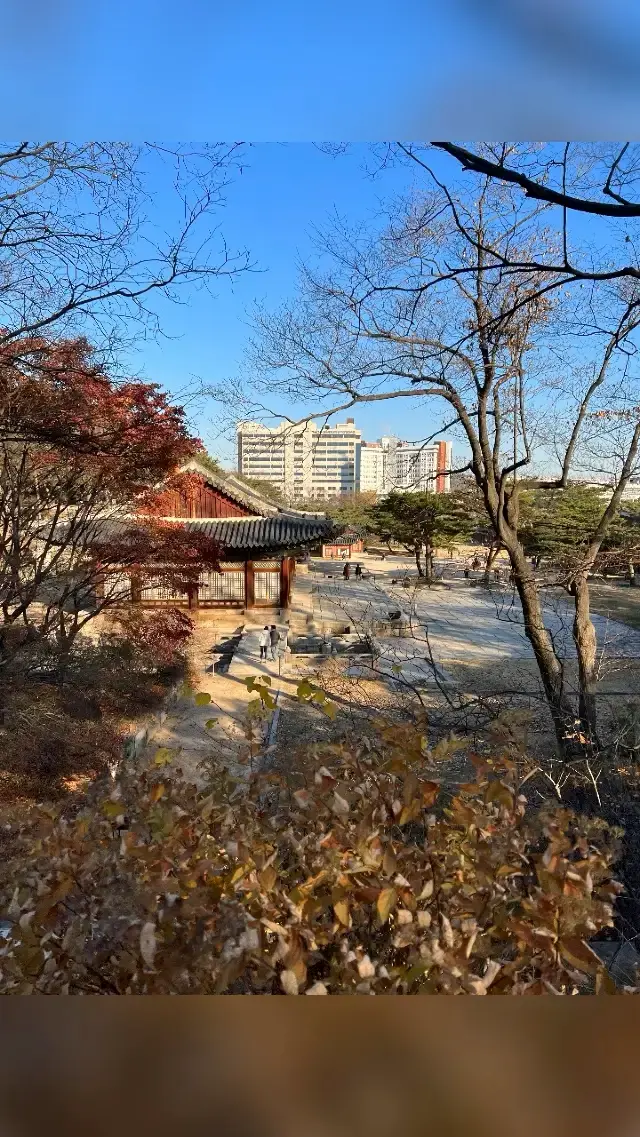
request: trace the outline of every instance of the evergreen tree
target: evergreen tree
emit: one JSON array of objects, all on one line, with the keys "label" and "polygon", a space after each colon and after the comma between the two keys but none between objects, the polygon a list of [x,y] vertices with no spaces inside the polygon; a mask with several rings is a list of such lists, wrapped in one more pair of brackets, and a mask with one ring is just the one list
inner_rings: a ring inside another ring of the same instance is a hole
[{"label": "evergreen tree", "polygon": [[436,549],[457,540],[468,539],[473,529],[475,520],[463,496],[425,492],[393,492],[369,510],[371,520],[376,531],[383,539],[396,541],[415,556],[419,576],[423,577],[430,583],[434,576],[433,562]]}]

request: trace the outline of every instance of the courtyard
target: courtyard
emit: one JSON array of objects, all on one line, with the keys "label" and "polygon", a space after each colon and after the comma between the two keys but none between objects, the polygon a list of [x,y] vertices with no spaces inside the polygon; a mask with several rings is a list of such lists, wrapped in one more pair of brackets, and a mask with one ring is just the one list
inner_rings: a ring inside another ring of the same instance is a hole
[{"label": "courtyard", "polygon": [[[416,586],[415,567],[409,558],[393,557],[384,561],[364,554],[359,558],[364,574],[363,578],[343,579],[340,566],[316,561],[311,571],[313,612],[319,622],[341,615],[356,629],[384,620],[390,611],[400,609],[408,623],[413,647],[402,645],[405,653],[423,654],[427,637],[435,661],[444,667],[450,662],[493,664],[507,660],[533,660],[533,653],[525,632],[518,596],[510,585],[494,585],[490,590],[480,586],[480,572],[471,580],[466,580],[453,562],[440,562],[437,569],[443,576],[432,588]],[[613,659],[640,659],[640,630],[595,612],[593,618],[600,649]],[[574,657],[569,606],[559,594],[548,593],[545,607],[545,622],[562,655],[568,660]],[[395,638],[382,636],[382,644],[390,650],[399,651],[400,646]]]}]

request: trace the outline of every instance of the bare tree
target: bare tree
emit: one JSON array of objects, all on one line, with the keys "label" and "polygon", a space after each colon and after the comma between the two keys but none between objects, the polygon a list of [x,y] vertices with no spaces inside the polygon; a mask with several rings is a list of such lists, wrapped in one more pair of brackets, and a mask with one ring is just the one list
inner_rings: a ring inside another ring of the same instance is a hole
[{"label": "bare tree", "polygon": [[[413,415],[435,398],[446,407],[443,426],[465,439],[471,469],[498,540],[509,555],[528,637],[535,656],[561,748],[566,754],[596,737],[595,684],[596,635],[589,613],[588,576],[617,510],[623,490],[637,467],[640,432],[634,334],[640,320],[640,297],[631,281],[590,292],[588,302],[566,300],[560,292],[561,271],[553,265],[554,236],[544,232],[544,205],[528,207],[516,191],[485,178],[465,195],[432,183],[428,194],[393,213],[388,227],[373,239],[342,232],[329,236],[324,250],[334,266],[323,275],[306,272],[298,306],[260,319],[254,359],[263,391],[313,403],[309,418],[388,398],[419,399]],[[609,432],[602,425],[615,423],[616,447],[607,455],[614,484],[583,556],[564,583],[574,605],[573,637],[579,667],[579,697],[574,701],[565,676],[565,662],[545,625],[542,595],[519,535],[519,494],[523,475],[530,481],[536,462],[552,462],[551,433],[559,455],[559,472],[536,482],[542,488],[565,486],[579,457],[599,438],[604,445]]]},{"label": "bare tree", "polygon": [[[206,284],[242,270],[248,263],[246,253],[231,254],[217,228],[216,212],[224,203],[226,187],[243,154],[240,145],[217,144],[196,149],[113,143],[26,142],[0,145],[0,348],[39,335],[54,337],[85,335],[108,354],[119,341],[130,339],[136,326],[160,330],[153,298],[159,294],[177,299],[179,284]],[[157,197],[164,199],[160,210]]]}]

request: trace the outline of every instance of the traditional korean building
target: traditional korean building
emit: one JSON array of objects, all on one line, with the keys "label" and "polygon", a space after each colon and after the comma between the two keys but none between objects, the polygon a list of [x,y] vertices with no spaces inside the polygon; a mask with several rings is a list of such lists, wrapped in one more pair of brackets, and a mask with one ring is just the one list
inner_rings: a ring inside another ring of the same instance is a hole
[{"label": "traditional korean building", "polygon": [[232,474],[213,472],[194,459],[186,468],[200,475],[202,482],[188,499],[176,493],[171,496],[167,519],[179,519],[188,529],[197,527],[221,547],[220,572],[208,571],[201,573],[197,587],[181,593],[161,585],[138,587],[132,581],[131,602],[148,606],[168,605],[195,608],[288,608],[297,555],[329,537],[333,531],[333,522],[321,514],[307,514],[275,505]]},{"label": "traditional korean building", "polygon": [[338,559],[349,560],[355,557],[364,550],[364,541],[360,531],[353,528],[346,528],[337,536],[333,536],[329,541],[322,544],[322,557],[326,559]]}]

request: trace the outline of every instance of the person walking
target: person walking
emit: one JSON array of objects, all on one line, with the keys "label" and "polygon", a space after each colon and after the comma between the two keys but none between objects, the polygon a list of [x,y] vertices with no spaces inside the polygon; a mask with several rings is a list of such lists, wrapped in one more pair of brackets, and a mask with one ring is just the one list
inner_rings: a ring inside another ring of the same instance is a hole
[{"label": "person walking", "polygon": [[280,634],[275,624],[272,624],[269,633],[270,643],[271,659],[275,660],[277,656],[277,649],[280,638]]},{"label": "person walking", "polygon": [[345,580],[349,580],[350,578],[350,564],[347,562],[344,567],[343,572],[343,576]]},{"label": "person walking", "polygon": [[355,577],[359,579],[362,577],[362,569],[360,563],[357,563],[355,567]]},{"label": "person walking", "polygon": [[268,626],[264,626],[263,630],[259,634],[260,660],[267,660],[267,649],[270,643],[270,632]]}]

